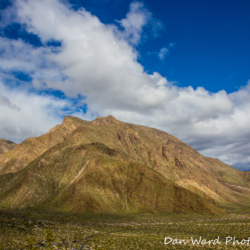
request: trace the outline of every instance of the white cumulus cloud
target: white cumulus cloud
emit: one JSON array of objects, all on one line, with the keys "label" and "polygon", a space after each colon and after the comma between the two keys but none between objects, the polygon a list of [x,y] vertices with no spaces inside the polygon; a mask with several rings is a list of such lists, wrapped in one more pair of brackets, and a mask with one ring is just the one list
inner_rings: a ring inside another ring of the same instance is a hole
[{"label": "white cumulus cloud", "polygon": [[1,81],[0,83],[0,115],[1,113],[0,122],[0,127],[1,135],[0,137],[19,142],[29,137],[36,136],[46,133],[50,128],[57,124],[61,123],[61,118],[60,114],[61,110],[69,104],[66,101],[57,99],[57,98],[49,96],[41,96],[34,93],[31,93],[26,90],[19,87],[14,90],[5,86]]},{"label": "white cumulus cloud", "polygon": [[[139,2],[131,3],[129,11],[125,18],[118,22],[123,29],[112,24],[108,25],[104,24],[95,16],[83,8],[77,11],[71,9],[60,1],[54,0],[20,0],[15,2],[16,19],[26,27],[28,31],[38,35],[45,47],[35,48],[21,41],[10,41],[16,54],[12,53],[8,46],[7,38],[1,38],[0,43],[11,54],[6,54],[4,58],[0,58],[0,69],[6,73],[16,67],[28,72],[33,78],[33,87],[37,89],[53,89],[62,91],[69,97],[85,96],[89,110],[86,117],[96,114],[103,116],[111,114],[120,120],[158,128],[176,136],[188,143],[206,155],[217,157],[236,167],[250,167],[249,163],[250,135],[249,131],[250,113],[250,84],[236,92],[229,94],[222,90],[217,93],[211,93],[201,87],[195,89],[191,87],[181,88],[170,82],[158,73],[149,74],[145,72],[143,66],[137,61],[138,53],[135,48],[143,35],[143,29],[153,15]],[[42,114],[44,120],[50,118],[47,126],[55,123],[47,108],[49,103],[56,110],[60,110],[66,105],[64,100],[60,100],[47,96],[31,95],[27,93],[13,90],[6,91],[0,94],[21,109],[19,111],[12,109],[11,113],[7,114],[7,110],[2,110],[6,117],[1,119],[0,124],[5,119],[5,125],[24,120],[19,113],[24,112],[25,118],[34,124],[34,132],[29,134],[35,134],[42,129],[34,123],[35,118],[29,116],[34,108]],[[62,45],[56,53],[45,44],[51,40],[60,41]],[[162,48],[158,57],[164,59],[167,52],[167,48]],[[15,132],[17,136],[22,133],[29,135],[20,124],[19,132]],[[29,98],[32,107],[23,104],[25,96]],[[82,113],[75,112],[79,116],[83,117]],[[8,106],[0,105],[6,109]]]}]

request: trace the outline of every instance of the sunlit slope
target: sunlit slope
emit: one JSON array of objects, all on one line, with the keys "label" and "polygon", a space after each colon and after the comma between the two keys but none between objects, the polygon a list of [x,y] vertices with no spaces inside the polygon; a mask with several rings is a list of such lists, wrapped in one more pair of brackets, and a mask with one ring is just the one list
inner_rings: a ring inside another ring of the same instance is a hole
[{"label": "sunlit slope", "polygon": [[126,155],[110,148],[101,143],[87,143],[73,144],[72,139],[68,139],[47,151],[22,170],[13,174],[8,174],[1,176],[0,189],[0,195],[1,197],[0,206],[8,208],[26,208],[31,207],[35,209],[46,209],[56,211],[85,212],[98,213],[134,213],[171,212],[186,213],[190,212],[219,214],[223,212],[209,198],[205,199],[194,193],[175,184],[147,166],[139,163],[122,160]]},{"label": "sunlit slope", "polygon": [[0,154],[6,153],[7,152],[13,149],[17,144],[11,141],[7,140],[6,141],[3,137],[1,140],[0,138]]},{"label": "sunlit slope", "polygon": [[[115,150],[124,154],[123,159],[130,162],[135,162],[143,164],[158,172],[162,175],[183,187],[188,189],[198,194],[203,197],[211,197],[219,204],[236,203],[234,204],[248,205],[250,196],[246,174],[242,171],[233,168],[225,164],[218,160],[205,157],[200,154],[188,145],[182,142],[177,138],[166,133],[153,128],[120,122],[110,115],[109,117],[98,118],[92,122],[78,128],[68,135],[75,144],[83,142],[89,143],[94,142],[100,142]],[[223,170],[226,174],[222,175]]]},{"label": "sunlit slope", "polygon": [[6,153],[0,155],[0,175],[3,174],[16,172],[22,169],[26,166],[32,161],[43,153],[50,148],[63,140],[68,133],[72,132],[76,128],[81,125],[85,123],[85,121],[75,117],[66,116],[62,124],[58,125],[53,128],[46,134],[36,138],[31,138],[27,139]]},{"label": "sunlit slope", "polygon": [[[23,147],[22,143],[6,154],[12,154],[12,158],[15,174],[4,175],[0,176],[1,187],[2,205],[9,207],[31,206],[35,200],[35,206],[49,206],[67,211],[100,211],[101,207],[106,211],[112,211],[112,207],[117,201],[120,205],[114,205],[114,211],[125,204],[126,191],[122,189],[125,195],[118,195],[114,192],[115,188],[110,186],[107,190],[113,190],[107,198],[100,190],[104,189],[105,183],[100,184],[100,180],[106,181],[110,178],[110,182],[119,183],[119,176],[129,179],[130,174],[126,177],[125,172],[120,173],[120,169],[129,169],[134,166],[138,166],[138,172],[145,171],[150,174],[158,174],[163,182],[178,187],[181,193],[186,192],[193,197],[194,193],[210,204],[232,206],[230,205],[250,206],[249,174],[231,167],[215,159],[202,156],[192,148],[175,137],[153,128],[121,122],[110,116],[96,119],[90,122],[67,116],[64,120],[63,124],[56,127],[49,133],[35,140],[39,140],[35,147]],[[124,211],[140,211],[144,209],[136,206],[142,202],[136,198],[131,206],[127,207]],[[92,205],[90,201],[94,191],[100,196]],[[8,166],[9,162],[2,173],[12,172],[12,168]],[[29,161],[22,161],[29,155],[29,151],[34,152]],[[185,212],[191,206],[193,212],[195,206],[185,203]],[[149,180],[145,177],[142,186],[146,188]],[[175,204],[174,195],[168,206],[171,212],[171,204]],[[108,174],[113,167],[115,174],[112,178]],[[49,136],[58,138],[49,144]],[[93,208],[83,205],[83,200],[90,204]],[[24,152],[21,158],[16,152]],[[164,200],[164,195],[156,194]],[[104,198],[108,205],[104,205]],[[19,146],[20,150],[14,151]],[[150,184],[154,191],[154,185]],[[70,202],[72,198],[75,202]],[[25,141],[33,140],[32,138]],[[205,203],[201,203],[206,207]]]}]

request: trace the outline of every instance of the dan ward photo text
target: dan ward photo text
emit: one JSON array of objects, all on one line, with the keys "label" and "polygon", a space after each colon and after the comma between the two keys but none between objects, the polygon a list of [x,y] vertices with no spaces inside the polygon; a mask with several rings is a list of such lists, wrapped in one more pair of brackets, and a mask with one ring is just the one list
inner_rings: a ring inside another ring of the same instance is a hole
[{"label": "dan ward photo text", "polygon": [[164,242],[165,245],[171,244],[174,245],[185,245],[190,243],[193,245],[218,245],[222,243],[225,242],[226,245],[230,244],[235,245],[249,245],[250,239],[250,237],[247,239],[238,240],[234,237],[225,237],[225,241],[223,241],[221,238],[221,241],[219,236],[215,239],[207,239],[203,238],[200,236],[199,238],[195,238],[191,237],[190,240],[186,239],[177,239],[179,238],[174,239],[170,237],[165,237]]}]

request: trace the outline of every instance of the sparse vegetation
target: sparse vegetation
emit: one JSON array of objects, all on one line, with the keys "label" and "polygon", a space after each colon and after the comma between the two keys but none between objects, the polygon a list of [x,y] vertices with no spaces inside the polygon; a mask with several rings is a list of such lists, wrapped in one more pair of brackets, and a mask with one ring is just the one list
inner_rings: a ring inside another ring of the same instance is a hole
[{"label": "sparse vegetation", "polygon": [[34,237],[28,237],[27,240],[28,246],[28,250],[35,250],[34,243],[35,240]]},{"label": "sparse vegetation", "polygon": [[48,228],[46,228],[46,240],[47,248],[48,246],[49,250],[52,250],[52,242],[56,240],[55,239],[52,231]]},{"label": "sparse vegetation", "polygon": [[[85,214],[63,213],[46,213],[41,211],[23,210],[0,210],[0,246],[7,250],[16,249],[80,249],[81,245],[85,249],[112,249],[116,250],[121,249],[172,249],[233,249],[248,249],[249,247],[246,241],[244,245],[238,244],[233,245],[233,240],[226,245],[225,237],[233,237],[240,242],[248,239],[250,231],[250,214],[249,209],[231,210],[228,215],[219,216],[215,215],[181,214],[146,214],[142,215],[132,214],[128,215],[114,214]],[[199,244],[192,245],[191,237],[194,239],[214,240],[219,238],[220,244],[213,245],[212,243],[203,245]],[[174,239],[190,241],[186,245],[182,244],[164,244],[165,236]]]},{"label": "sparse vegetation", "polygon": [[[65,117],[63,124],[55,127],[48,134],[35,138],[31,138],[18,145],[12,150],[0,156],[0,227],[0,250],[28,249],[115,249],[216,249],[244,249],[248,247],[247,241],[249,236],[250,218],[249,174],[232,168],[218,160],[204,157],[191,148],[174,137],[158,130],[137,125],[119,122],[112,116],[98,118],[91,122],[83,121],[77,118]],[[204,240],[203,244],[193,244],[192,239],[197,241]],[[164,244],[165,237],[174,241],[168,244]],[[229,243],[225,244],[226,237],[233,237]],[[239,242],[232,245],[233,240]]]}]

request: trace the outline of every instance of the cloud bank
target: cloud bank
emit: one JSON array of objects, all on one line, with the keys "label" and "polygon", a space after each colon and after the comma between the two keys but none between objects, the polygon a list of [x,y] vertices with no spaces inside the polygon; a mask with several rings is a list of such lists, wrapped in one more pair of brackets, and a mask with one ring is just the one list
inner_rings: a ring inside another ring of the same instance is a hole
[{"label": "cloud bank", "polygon": [[[6,84],[1,84],[0,100],[1,118],[0,124],[3,137],[9,138],[10,133],[18,139],[36,135],[59,122],[61,118],[56,114],[70,106],[68,98],[85,97],[84,102],[88,107],[87,113],[72,111],[72,114],[76,114],[82,118],[86,117],[105,116],[110,114],[123,121],[154,127],[167,132],[186,142],[205,155],[219,158],[225,162],[238,168],[250,168],[250,133],[249,129],[250,115],[250,82],[236,92],[228,94],[223,90],[216,93],[211,93],[201,87],[195,89],[191,87],[181,88],[170,82],[158,73],[148,74],[137,60],[139,55],[136,46],[143,40],[144,28],[151,24],[151,30],[155,29],[154,21],[151,13],[139,2],[131,3],[129,11],[125,18],[113,24],[104,24],[95,16],[83,8],[75,12],[69,5],[56,0],[21,0],[14,2],[13,6],[5,11],[5,23],[8,23],[8,17],[15,15],[15,21],[23,25],[27,31],[37,35],[44,46],[36,47],[21,40],[16,40],[0,37],[1,53],[0,66],[2,74],[6,75],[18,70],[27,73],[33,80],[23,89],[7,89]],[[61,99],[47,95],[38,95],[39,91],[58,90],[64,93],[67,98]],[[47,45],[51,41],[59,41],[61,46],[57,48]],[[161,51],[159,57],[163,59],[167,51]],[[29,93],[28,89],[34,89],[33,95]],[[81,105],[82,99],[76,105]],[[9,124],[15,124],[12,128]]]},{"label": "cloud bank", "polygon": [[36,136],[44,131],[47,131],[57,123],[60,123],[62,120],[57,117],[57,113],[67,106],[66,102],[50,96],[40,96],[34,93],[30,93],[26,90],[19,88],[17,88],[14,90],[7,87],[0,81],[0,115],[1,113],[0,124],[1,138],[4,138],[19,142],[26,138]]}]

